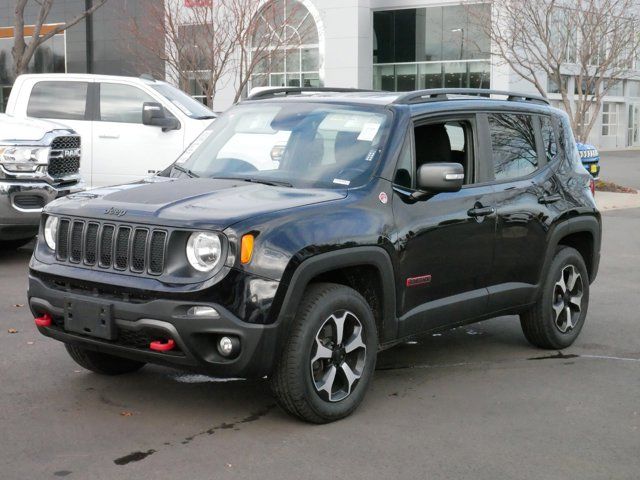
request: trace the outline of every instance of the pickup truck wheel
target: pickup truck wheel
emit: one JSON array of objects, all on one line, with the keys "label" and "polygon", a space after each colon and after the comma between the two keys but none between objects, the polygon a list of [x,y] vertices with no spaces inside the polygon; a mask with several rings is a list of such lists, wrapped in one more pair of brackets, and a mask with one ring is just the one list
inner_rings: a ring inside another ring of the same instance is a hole
[{"label": "pickup truck wheel", "polygon": [[134,372],[142,368],[145,363],[90,350],[84,348],[76,345],[69,344],[65,344],[65,348],[73,360],[79,365],[86,369],[99,374],[108,375],[117,375]]},{"label": "pickup truck wheel", "polygon": [[547,279],[543,284],[543,290],[536,304],[529,310],[520,316],[522,328],[525,336],[530,343],[541,348],[550,349],[561,349],[570,346],[578,336],[584,324],[586,318],[589,298],[589,277],[583,258],[577,250],[569,247],[559,247],[550,267]]},{"label": "pickup truck wheel", "polygon": [[377,352],[377,337],[376,326],[371,309],[365,299],[356,291],[343,285],[324,283],[310,285],[304,296],[281,355],[270,379],[273,392],[280,406],[289,413],[305,421],[319,424],[331,422],[346,417],[356,409],[363,399],[374,372]]}]

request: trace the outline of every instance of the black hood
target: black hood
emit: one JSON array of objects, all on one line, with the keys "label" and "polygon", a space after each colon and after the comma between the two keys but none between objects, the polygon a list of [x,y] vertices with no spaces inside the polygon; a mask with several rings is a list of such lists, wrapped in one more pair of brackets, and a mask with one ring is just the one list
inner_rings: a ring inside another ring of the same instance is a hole
[{"label": "black hood", "polygon": [[222,230],[238,221],[269,212],[345,198],[347,190],[311,189],[300,189],[251,183],[243,181],[196,178],[172,180],[155,177],[149,181],[91,190],[61,198],[50,204],[45,209],[46,213],[115,221],[189,228],[200,228]]}]

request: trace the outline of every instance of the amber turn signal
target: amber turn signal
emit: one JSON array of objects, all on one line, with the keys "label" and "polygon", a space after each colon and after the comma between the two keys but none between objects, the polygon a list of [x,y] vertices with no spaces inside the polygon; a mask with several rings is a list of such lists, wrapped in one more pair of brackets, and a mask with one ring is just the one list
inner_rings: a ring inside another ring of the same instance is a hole
[{"label": "amber turn signal", "polygon": [[254,242],[254,236],[251,234],[247,234],[242,237],[241,244],[241,263],[246,264],[250,262],[252,257]]}]

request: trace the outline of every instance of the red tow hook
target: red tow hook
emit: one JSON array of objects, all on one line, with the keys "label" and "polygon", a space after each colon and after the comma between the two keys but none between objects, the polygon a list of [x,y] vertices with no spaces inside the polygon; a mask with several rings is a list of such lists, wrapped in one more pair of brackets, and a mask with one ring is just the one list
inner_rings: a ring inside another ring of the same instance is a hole
[{"label": "red tow hook", "polygon": [[173,339],[169,339],[166,343],[164,343],[160,340],[151,342],[149,346],[150,349],[156,351],[162,352],[167,351],[174,349],[175,345],[175,343]]},{"label": "red tow hook", "polygon": [[47,313],[45,313],[40,317],[38,317],[34,319],[36,325],[40,327],[47,327],[51,326],[52,320],[51,316]]}]

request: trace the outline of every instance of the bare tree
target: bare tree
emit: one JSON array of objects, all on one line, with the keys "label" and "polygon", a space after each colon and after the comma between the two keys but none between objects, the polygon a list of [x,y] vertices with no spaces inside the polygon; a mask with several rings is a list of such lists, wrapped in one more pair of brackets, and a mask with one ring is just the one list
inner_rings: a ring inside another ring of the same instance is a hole
[{"label": "bare tree", "polygon": [[186,9],[184,0],[167,0],[149,3],[140,20],[132,21],[129,27],[131,33],[127,38],[133,39],[132,52],[139,61],[139,68],[150,70],[156,66],[158,58],[165,64],[170,76],[181,89],[189,91],[190,83],[195,82],[210,106],[215,95],[220,81],[229,68],[235,46],[234,20],[227,17],[227,4],[231,0],[218,0],[214,2],[191,2]]},{"label": "bare tree", "polygon": [[[39,5],[37,16],[31,35],[25,35],[25,11],[30,4],[30,0],[15,0],[14,29],[14,44],[12,48],[13,63],[15,74],[19,75],[27,71],[29,63],[34,55],[39,46],[54,36],[61,33],[80,22],[90,15],[103,5],[105,4],[107,0],[95,0],[91,7],[83,11],[68,21],[61,23],[50,29],[43,31],[43,26],[46,22],[51,9],[55,0],[33,0],[35,4]],[[29,36],[30,40],[26,41]]]},{"label": "bare tree", "polygon": [[[159,59],[166,65],[169,78],[183,90],[189,90],[194,82],[210,106],[223,81],[232,81],[236,92],[235,101],[245,92],[253,74],[257,72],[266,75],[278,66],[279,59],[284,56],[283,46],[296,47],[303,40],[296,29],[290,29],[289,23],[300,21],[300,6],[296,3],[286,11],[281,8],[282,2],[272,1],[263,5],[255,0],[218,0],[214,2],[191,0],[188,4],[181,0],[167,0],[149,5],[139,21],[131,21],[126,27],[130,34],[125,37],[134,41],[127,48],[139,62],[138,66],[155,73],[152,69]],[[286,30],[296,31],[296,35],[286,34]],[[300,32],[307,26],[299,24]]]},{"label": "bare tree", "polygon": [[[547,96],[547,79],[553,82],[561,96],[563,108],[569,114],[576,137],[580,141],[586,140],[598,117],[604,98],[619,80],[629,77],[640,52],[640,6],[637,0],[492,0],[491,18],[475,18],[492,42],[492,53],[500,62],[509,66],[515,74],[532,83],[542,96]],[[575,77],[575,91],[569,91],[568,77]]]},{"label": "bare tree", "polygon": [[258,9],[260,3],[250,0],[235,0],[233,7],[236,18],[236,35],[238,51],[234,70],[236,95],[234,101],[237,102],[248,87],[254,74],[266,77],[272,72],[280,70],[280,65],[284,65],[287,51],[297,51],[300,46],[304,44],[309,36],[315,33],[315,23],[306,9],[299,2],[288,2],[286,10],[282,7],[282,3],[276,1],[268,2]]}]

